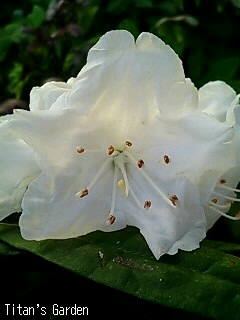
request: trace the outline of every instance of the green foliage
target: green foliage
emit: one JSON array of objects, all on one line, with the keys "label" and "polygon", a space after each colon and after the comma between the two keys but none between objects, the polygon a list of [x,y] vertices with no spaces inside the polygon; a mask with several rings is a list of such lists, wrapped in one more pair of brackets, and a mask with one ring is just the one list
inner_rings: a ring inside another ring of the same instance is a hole
[{"label": "green foliage", "polygon": [[158,261],[152,256],[142,237],[135,228],[129,228],[119,232],[108,233],[96,232],[80,238],[64,240],[48,240],[39,242],[22,240],[17,227],[1,225],[0,239],[16,248],[29,251],[47,260],[94,281],[128,293],[142,299],[189,313],[193,316],[204,316],[213,319],[240,319],[240,258],[236,256],[240,251],[240,245],[213,241],[204,241],[200,249],[190,253],[186,252],[181,252],[174,256],[164,256]]},{"label": "green foliage", "polygon": [[45,13],[44,9],[37,5],[34,5],[31,13],[27,16],[26,21],[27,24],[31,27],[36,28],[40,27],[43,22],[45,18]]},{"label": "green foliage", "polygon": [[[65,80],[72,76],[76,76],[85,62],[88,48],[95,43],[102,34],[113,29],[127,29],[136,36],[143,31],[153,32],[173,47],[183,60],[186,75],[191,78],[198,87],[209,81],[217,79],[226,81],[240,92],[240,72],[238,40],[239,36],[238,30],[240,14],[240,8],[239,1],[235,0],[208,1],[202,0],[189,1],[185,0],[103,0],[75,0],[71,1],[49,0],[25,0],[12,5],[5,3],[0,14],[0,64],[1,68],[0,83],[0,100],[18,97],[28,102],[30,89],[34,86],[40,85],[49,78],[55,78]],[[17,65],[22,70],[20,79],[15,78]],[[17,80],[20,84],[16,85]]]},{"label": "green foliage", "polygon": [[[50,77],[65,80],[77,74],[85,63],[88,50],[105,32],[115,29],[127,29],[136,37],[143,31],[151,32],[159,36],[177,52],[183,61],[186,76],[191,78],[198,87],[211,80],[224,80],[240,92],[240,73],[239,34],[240,0],[192,0],[63,0],[23,0],[25,1],[2,2],[0,16],[0,103],[10,98],[17,98],[28,102],[30,89],[34,86],[41,85]],[[45,291],[51,290],[48,284],[53,282],[56,264],[72,272],[66,275],[66,271],[60,271],[61,277],[66,277],[66,284],[75,272],[71,286],[82,276],[89,279],[86,288],[92,280],[138,297],[135,309],[130,305],[130,295],[121,306],[127,310],[123,316],[128,316],[131,308],[133,317],[141,319],[156,319],[149,315],[155,304],[175,311],[173,319],[179,319],[180,309],[184,314],[184,319],[201,319],[207,317],[214,319],[239,319],[240,301],[240,266],[239,262],[240,245],[222,241],[240,242],[240,224],[231,221],[218,224],[208,235],[208,239],[216,239],[221,241],[205,240],[200,249],[191,253],[182,252],[172,257],[167,256],[155,261],[140,235],[133,229],[107,234],[97,232],[82,238],[59,241],[27,242],[21,239],[17,228],[0,225],[0,255],[1,265],[7,267],[22,257],[24,268],[33,258],[27,251],[42,257],[37,263],[40,269],[33,273],[31,263],[28,269],[15,277],[11,273],[12,285],[19,293],[18,297],[35,295],[43,282]],[[141,313],[143,303],[152,303],[148,308],[145,316]],[[119,291],[114,291],[117,298],[116,308],[119,312]],[[54,293],[61,292],[57,279],[53,284],[57,289]],[[46,275],[45,268],[53,270],[51,274]],[[107,301],[114,296],[112,288]],[[103,252],[103,259],[98,255]],[[51,315],[51,319],[58,318]]]}]

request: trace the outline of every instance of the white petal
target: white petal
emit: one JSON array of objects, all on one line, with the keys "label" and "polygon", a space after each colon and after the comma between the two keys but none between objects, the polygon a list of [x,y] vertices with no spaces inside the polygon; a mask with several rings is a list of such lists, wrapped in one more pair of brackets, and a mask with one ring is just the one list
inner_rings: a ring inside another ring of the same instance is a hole
[{"label": "white petal", "polygon": [[23,204],[23,212],[19,221],[22,237],[28,240],[61,239],[76,237],[96,230],[111,231],[122,229],[127,225],[124,216],[119,212],[115,212],[116,221],[110,226],[106,226],[109,215],[111,203],[112,185],[113,172],[112,165],[109,164],[107,170],[96,185],[90,190],[88,195],[83,198],[77,197],[76,194],[80,189],[86,187],[98,170],[102,163],[97,157],[90,157],[83,161],[79,160],[81,165],[77,171],[77,166],[63,170],[55,167],[46,167],[43,173],[35,180],[30,185],[24,197]]},{"label": "white petal", "polygon": [[[205,114],[195,113],[176,121],[160,121],[160,119],[152,122],[147,126],[140,127],[136,143],[133,135],[128,138],[133,142],[133,146],[137,157],[145,161],[145,168],[155,177],[157,172],[162,181],[167,181],[176,177],[187,177],[192,183],[197,184],[201,183],[202,175],[208,172],[207,176],[212,176],[209,181],[204,178],[204,186],[201,193],[201,199],[208,200],[209,193],[215,185],[218,178],[231,168],[236,166],[236,160],[233,147],[228,141],[232,139],[233,130],[226,125]],[[164,156],[169,156],[169,161],[168,165],[164,161]]]},{"label": "white petal", "polygon": [[226,116],[229,109],[233,101],[236,97],[236,92],[228,85],[222,81],[215,81],[213,82],[209,82],[199,89],[199,107],[202,111],[212,115],[217,119],[222,122],[226,120]]},{"label": "white petal", "polygon": [[[181,178],[177,180],[162,184],[159,183],[159,187],[164,191],[166,195],[171,195],[176,194],[179,199],[175,208],[171,206],[160,198],[139,175],[137,176],[136,171],[133,175],[131,168],[131,178],[129,182],[137,197],[142,205],[142,209],[137,206],[134,202],[125,200],[125,213],[127,220],[127,224],[135,226],[139,228],[154,255],[157,259],[164,254],[175,254],[180,249],[189,251],[199,247],[199,243],[205,236],[206,221],[203,209],[200,203],[197,188],[185,179]],[[149,209],[144,209],[143,206],[145,200],[151,201],[151,205]],[[153,177],[155,182],[156,177]]]},{"label": "white petal", "polygon": [[59,97],[70,90],[75,81],[75,78],[70,78],[67,83],[58,81],[53,81],[45,83],[43,86],[39,87],[35,87],[31,90],[30,95],[30,110],[46,110],[50,109],[55,102],[56,102]]},{"label": "white petal", "polygon": [[[65,108],[79,108],[88,112],[96,112],[116,122],[121,126],[123,122],[128,124],[147,122],[160,112],[165,117],[174,115],[177,118],[183,113],[196,108],[197,96],[197,92],[189,79],[186,82],[181,61],[171,48],[163,43],[163,41],[149,33],[144,33],[140,35],[135,44],[132,35],[126,31],[114,31],[108,33],[100,39],[98,43],[90,50],[86,66],[81,70],[73,87],[70,93],[64,97]],[[134,116],[138,113],[138,117]]]},{"label": "white petal", "polygon": [[15,137],[10,133],[7,126],[8,122],[15,118],[12,114],[11,116],[3,117],[6,120],[0,122],[0,150],[1,148],[0,158],[0,220],[4,218],[12,213],[21,211],[21,204],[24,192],[25,192],[28,185],[37,175],[39,173],[39,169],[36,163],[34,155],[30,149],[22,140]]},{"label": "white petal", "polygon": [[[23,211],[20,221],[21,232],[24,238],[39,240],[49,238],[66,238],[75,237],[96,230],[112,231],[126,227],[125,218],[117,209],[114,213],[117,222],[106,228],[106,223],[110,212],[112,191],[113,168],[112,163],[107,163],[107,169],[103,172],[95,186],[89,191],[89,195],[82,199],[76,198],[76,192],[87,187],[98,173],[104,163],[108,160],[107,149],[114,137],[112,128],[94,118],[86,116],[80,116],[73,110],[55,111],[26,112],[20,111],[16,113],[18,119],[12,126],[12,130],[28,142],[38,153],[41,157],[39,164],[43,171],[39,177],[29,185],[23,201]],[[76,148],[80,145],[87,150],[82,154],[78,153]],[[95,154],[90,152],[95,149],[100,151]]]},{"label": "white petal", "polygon": [[108,119],[99,119],[88,115],[82,116],[75,110],[64,109],[52,110],[33,111],[15,110],[16,119],[9,124],[9,130],[18,137],[22,139],[37,152],[42,159],[50,165],[64,168],[68,166],[79,157],[77,150],[78,146],[85,148],[96,149],[102,149],[101,154],[106,155],[108,146],[114,142],[117,144],[126,142],[121,139],[118,131],[108,121]]}]

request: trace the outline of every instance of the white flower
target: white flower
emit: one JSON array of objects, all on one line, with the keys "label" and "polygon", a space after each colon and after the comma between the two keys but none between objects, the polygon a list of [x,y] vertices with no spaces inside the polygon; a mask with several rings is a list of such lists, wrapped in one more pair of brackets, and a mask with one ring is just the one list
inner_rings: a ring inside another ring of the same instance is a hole
[{"label": "white flower", "polygon": [[14,115],[9,115],[0,117],[0,192],[0,221],[14,212],[21,212],[21,202],[25,191],[29,182],[33,180],[39,172],[39,169],[35,161],[33,152],[24,141],[14,136],[10,133],[7,125],[10,120],[14,119]]},{"label": "white flower", "polygon": [[[6,123],[15,119],[15,115],[6,116],[0,117],[0,151],[1,149],[0,158],[0,221],[14,212],[20,212],[22,199],[29,183],[39,174],[40,170],[37,164],[37,160],[31,149],[29,147],[24,141],[11,134]],[[30,112],[34,110],[47,110],[55,104],[58,98],[72,88],[75,78],[70,78],[67,83],[54,81],[48,82],[41,87],[34,87],[30,93]]]},{"label": "white flower", "polygon": [[39,87],[33,87],[30,93],[30,104],[29,106],[31,111],[36,110],[47,110],[51,107],[55,107],[54,106],[60,96],[65,94],[71,89],[74,82],[75,82],[75,78],[71,78],[65,83],[66,82],[56,81],[52,81],[46,82],[43,86]]},{"label": "white flower", "polygon": [[[233,220],[239,220],[239,217],[233,217],[227,214],[231,206],[234,201],[240,202],[236,197],[236,193],[240,192],[240,190],[236,188],[240,179],[240,114],[239,95],[228,85],[222,81],[214,81],[206,84],[199,89],[199,109],[203,112],[215,117],[220,123],[226,123],[229,127],[233,127],[233,137],[231,142],[234,154],[236,165],[228,171],[227,171],[219,178],[217,182],[209,191],[208,205],[205,207],[205,211],[207,220],[207,229],[211,228],[221,215],[229,218]],[[203,188],[199,189],[204,193],[205,184],[203,182],[210,177],[204,176],[202,177]]]},{"label": "white flower", "polygon": [[16,120],[11,123],[11,131],[29,144],[40,157],[41,173],[29,186],[23,200],[23,212],[20,219],[21,235],[26,239],[39,240],[51,238],[57,239],[75,237],[97,230],[110,231],[118,230],[130,225],[138,227],[156,258],[166,253],[174,254],[180,249],[189,251],[199,247],[199,242],[205,237],[206,223],[204,209],[200,200],[198,185],[203,175],[211,173],[211,184],[215,184],[219,177],[235,166],[233,150],[230,141],[232,137],[232,128],[208,115],[198,111],[198,93],[190,80],[185,78],[181,62],[172,49],[152,34],[142,33],[135,42],[131,34],[125,31],[108,32],[89,52],[87,64],[81,71],[70,89],[57,99],[54,107],[47,111],[16,111]]}]

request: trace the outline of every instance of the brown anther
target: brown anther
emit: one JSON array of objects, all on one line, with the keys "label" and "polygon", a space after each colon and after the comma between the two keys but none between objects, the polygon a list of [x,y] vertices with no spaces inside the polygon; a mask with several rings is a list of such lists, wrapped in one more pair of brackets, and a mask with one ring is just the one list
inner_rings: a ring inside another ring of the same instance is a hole
[{"label": "brown anther", "polygon": [[226,180],[224,179],[220,179],[219,183],[220,181],[220,184],[225,184],[226,182]]},{"label": "brown anther", "polygon": [[234,216],[238,218],[239,216],[240,218],[240,211],[238,211],[236,215]]},{"label": "brown anther", "polygon": [[145,201],[144,205],[144,209],[149,209],[151,206],[151,201]]},{"label": "brown anther", "polygon": [[127,141],[125,142],[126,146],[131,147],[132,145],[133,144],[129,141]]},{"label": "brown anther", "polygon": [[233,203],[233,201],[231,200],[227,200],[225,203],[225,205],[232,205]]},{"label": "brown anther", "polygon": [[108,155],[112,155],[115,150],[113,146],[111,144],[108,148]]},{"label": "brown anther", "polygon": [[218,199],[212,199],[211,202],[216,204],[218,201]]},{"label": "brown anther", "polygon": [[80,198],[82,198],[88,195],[88,190],[89,189],[85,188],[81,190],[80,193]]},{"label": "brown anther", "polygon": [[144,162],[141,158],[140,160],[138,160],[137,164],[139,168],[142,168],[144,164]]},{"label": "brown anther", "polygon": [[174,204],[172,205],[176,206],[176,202],[178,199],[179,198],[175,195],[171,195],[173,196],[169,197],[169,200]]},{"label": "brown anther", "polygon": [[112,215],[109,215],[107,222],[107,223],[111,225],[116,221],[116,217]]},{"label": "brown anther", "polygon": [[76,148],[78,149],[76,149],[79,154],[80,152],[80,154],[84,152],[86,150],[84,148],[78,147]]},{"label": "brown anther", "polygon": [[169,164],[170,163],[170,159],[166,154],[165,156],[164,154],[163,159],[166,164]]}]

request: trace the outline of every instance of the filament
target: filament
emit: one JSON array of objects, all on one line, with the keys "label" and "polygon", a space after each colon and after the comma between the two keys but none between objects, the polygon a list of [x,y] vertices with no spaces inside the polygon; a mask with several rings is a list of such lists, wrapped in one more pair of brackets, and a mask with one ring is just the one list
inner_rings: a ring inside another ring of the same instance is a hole
[{"label": "filament", "polygon": [[240,217],[237,217],[231,216],[227,214],[222,212],[216,208],[211,204],[210,206],[209,204],[209,208],[212,210],[216,212],[222,216],[223,216],[229,219],[237,221],[238,220],[240,220]]},{"label": "filament", "polygon": [[229,190],[235,192],[239,193],[240,191],[239,189],[232,188],[228,186],[222,185],[217,185],[217,187]]},{"label": "filament", "polygon": [[214,191],[214,192],[212,193],[216,195],[224,198],[230,200],[237,202],[240,202],[240,199],[235,198],[225,195],[222,194]]},{"label": "filament", "polygon": [[111,205],[110,214],[108,215],[113,215],[114,213],[116,201],[117,187],[118,170],[118,168],[119,167],[115,166],[114,171],[113,183],[112,192],[112,196]]},{"label": "filament", "polygon": [[[153,181],[144,170],[143,168],[139,170],[139,171],[145,179],[149,182],[152,187],[162,198],[162,199],[166,201],[170,206],[175,207],[174,205],[168,198],[160,189]],[[136,166],[137,162],[137,161],[129,152],[125,151],[125,153],[129,158]]]}]

